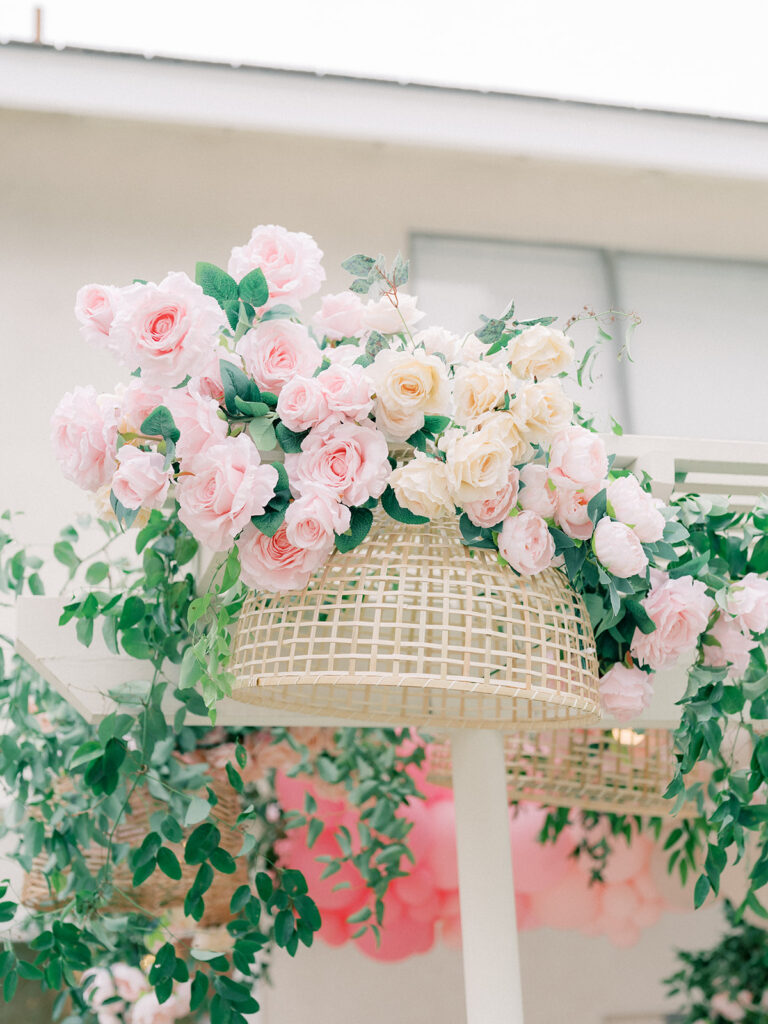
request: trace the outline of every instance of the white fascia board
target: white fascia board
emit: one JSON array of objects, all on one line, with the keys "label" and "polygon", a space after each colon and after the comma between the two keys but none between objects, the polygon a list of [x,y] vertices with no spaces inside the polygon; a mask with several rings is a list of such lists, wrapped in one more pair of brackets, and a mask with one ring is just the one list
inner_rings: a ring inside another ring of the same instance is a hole
[{"label": "white fascia board", "polygon": [[548,99],[289,71],[73,50],[56,50],[10,43],[0,47],[0,108],[332,138],[561,161],[757,180],[768,180],[768,124]]}]

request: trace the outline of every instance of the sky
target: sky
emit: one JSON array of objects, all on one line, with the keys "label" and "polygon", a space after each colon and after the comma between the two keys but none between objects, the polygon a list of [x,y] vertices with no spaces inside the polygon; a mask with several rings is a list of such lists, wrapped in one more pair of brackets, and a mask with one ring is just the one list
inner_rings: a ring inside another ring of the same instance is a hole
[{"label": "sky", "polygon": [[[768,0],[561,0],[307,0],[37,0],[43,8],[43,41],[48,43],[320,71],[703,113],[768,121],[768,72],[766,68]],[[25,0],[0,0],[0,39],[31,39],[36,5]]]}]

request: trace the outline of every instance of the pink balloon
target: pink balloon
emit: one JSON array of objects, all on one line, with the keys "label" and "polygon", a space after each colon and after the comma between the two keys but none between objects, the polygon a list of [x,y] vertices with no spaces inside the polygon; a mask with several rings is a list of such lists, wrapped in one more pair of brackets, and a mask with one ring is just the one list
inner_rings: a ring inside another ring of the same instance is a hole
[{"label": "pink balloon", "polygon": [[375,938],[370,930],[355,941],[359,949],[371,958],[385,962],[395,962],[416,954],[427,952],[434,945],[435,935],[434,924],[422,922],[409,921],[405,927],[388,928],[385,916],[385,924],[381,932],[380,944],[377,946]]},{"label": "pink balloon", "polygon": [[408,876],[396,880],[392,885],[392,889],[396,892],[397,896],[405,905],[417,906],[431,902],[434,898],[438,898],[433,874],[426,866],[422,866],[417,859],[417,864]]},{"label": "pink balloon", "polygon": [[670,907],[680,910],[694,910],[693,895],[696,875],[689,876],[685,886],[683,886],[676,866],[671,874],[667,872],[668,853],[657,846],[652,852],[649,865],[649,872],[661,897]]},{"label": "pink balloon", "polygon": [[455,838],[455,809],[452,801],[440,801],[428,808],[428,821],[430,832],[430,844],[426,854],[426,863],[431,870],[437,888],[450,891],[458,889],[458,868]]},{"label": "pink balloon", "polygon": [[641,902],[636,889],[630,883],[620,883],[615,885],[605,884],[602,901],[603,913],[606,917],[623,922],[631,922],[635,917],[641,906]]},{"label": "pink balloon", "polygon": [[641,928],[647,928],[652,926],[657,923],[663,911],[664,907],[662,900],[644,902],[635,914],[635,923]]},{"label": "pink balloon", "polygon": [[351,931],[358,926],[350,926],[346,920],[346,913],[333,912],[325,910],[322,914],[322,923],[319,934],[325,943],[331,946],[341,946],[349,940]]},{"label": "pink balloon", "polygon": [[459,915],[444,917],[442,920],[441,934],[443,943],[450,948],[456,949],[461,947],[461,929]]},{"label": "pink balloon", "polygon": [[556,885],[531,894],[530,898],[532,911],[541,925],[558,929],[578,929],[596,918],[600,911],[600,892],[598,886],[589,886],[583,874],[573,865],[568,872]]},{"label": "pink balloon", "polygon": [[542,844],[536,842],[547,814],[542,808],[529,804],[522,804],[510,811],[510,829],[516,891],[524,893],[531,893],[546,889],[555,884],[567,874],[570,864],[569,856],[575,846],[570,830],[566,828],[554,843]]},{"label": "pink balloon", "polygon": [[532,896],[522,893],[516,893],[515,897],[516,911],[516,920],[518,932],[531,929],[536,926],[538,922],[534,914],[532,906]]},{"label": "pink balloon", "polygon": [[647,865],[654,844],[644,836],[635,834],[629,844],[623,836],[612,836],[609,840],[611,849],[603,875],[605,882],[610,884],[624,882],[639,874]]},{"label": "pink balloon", "polygon": [[607,938],[616,946],[620,948],[628,948],[636,944],[640,937],[640,928],[631,922],[612,925],[607,934]]}]

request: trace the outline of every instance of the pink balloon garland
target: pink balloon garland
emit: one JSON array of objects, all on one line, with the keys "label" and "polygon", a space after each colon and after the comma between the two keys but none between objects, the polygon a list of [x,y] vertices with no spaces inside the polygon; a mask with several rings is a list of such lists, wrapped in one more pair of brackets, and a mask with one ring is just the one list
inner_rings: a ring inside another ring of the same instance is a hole
[{"label": "pink balloon garland", "polygon": [[[328,798],[328,786],[318,792],[307,778],[292,779],[279,772],[276,779],[277,795],[284,810],[302,809],[307,789],[315,798],[326,828],[311,850],[307,846],[306,828],[292,829],[276,848],[282,862],[303,872],[323,918],[319,936],[332,947],[353,941],[364,954],[381,961],[399,961],[431,949],[438,938],[451,948],[461,945],[454,804],[451,790],[420,781],[419,787],[427,798],[410,805],[403,813],[414,824],[407,841],[416,861],[408,877],[393,881],[387,893],[384,923],[379,946],[370,931],[356,939],[351,938],[360,926],[346,920],[369,901],[369,894],[354,869],[349,866],[323,880],[324,863],[315,859],[325,854],[341,855],[334,833],[341,824],[356,836],[356,813],[347,803],[341,790],[337,801]],[[532,803],[510,808],[510,834],[516,886],[517,923],[519,931],[545,927],[604,937],[622,949],[636,944],[643,930],[656,923],[663,911],[693,909],[692,894],[673,876],[666,875],[665,859],[657,844],[645,835],[635,835],[630,844],[622,837],[613,837],[603,882],[589,884],[590,865],[572,855],[584,831],[575,825],[567,825],[554,843],[541,844],[536,840],[546,817],[545,809]]]}]

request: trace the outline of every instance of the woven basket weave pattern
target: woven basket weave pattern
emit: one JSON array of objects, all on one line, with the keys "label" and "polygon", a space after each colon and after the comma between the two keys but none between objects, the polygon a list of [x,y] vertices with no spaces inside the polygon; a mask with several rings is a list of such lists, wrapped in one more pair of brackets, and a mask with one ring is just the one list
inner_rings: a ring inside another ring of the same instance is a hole
[{"label": "woven basket weave pattern", "polygon": [[[165,909],[182,905],[198,871],[198,866],[185,863],[183,844],[166,843],[176,855],[182,868],[181,880],[171,880],[157,869],[142,885],[134,889],[132,883],[133,872],[126,860],[115,865],[113,879],[115,889],[124,890],[130,897],[129,901],[116,892],[114,899],[103,909],[107,912],[125,912],[131,909],[133,900],[152,915],[160,915]],[[210,778],[210,787],[218,799],[214,812],[221,835],[221,846],[234,856],[239,852],[242,845],[242,834],[234,828],[241,809],[237,795],[220,772],[212,771]],[[131,798],[130,811],[116,828],[114,838],[115,844],[126,844],[136,850],[151,830],[150,817],[158,811],[167,812],[167,805],[151,796],[146,790],[137,790]],[[205,911],[198,927],[211,927],[230,920],[229,904],[233,890],[247,881],[247,869],[243,860],[237,859],[237,872],[228,875],[215,872],[212,884],[204,896]],[[43,852],[34,859],[32,869],[25,878],[21,902],[30,910],[49,911],[63,904],[68,897],[58,898],[50,892],[44,873],[49,856]],[[83,854],[87,869],[94,876],[104,867],[107,857],[107,849],[95,844],[86,849]],[[68,779],[53,788],[61,795],[72,786]]]},{"label": "woven basket weave pattern", "polygon": [[[578,729],[508,735],[505,739],[505,757],[509,801],[527,800],[548,805],[644,816],[668,816],[674,804],[662,795],[674,775],[676,762],[672,734],[666,729],[645,730],[640,742],[634,744],[619,742],[610,731]],[[448,786],[452,784],[450,743],[440,743],[429,746],[428,779],[435,784]],[[690,817],[696,814],[694,805],[687,803],[678,812],[677,817]]]},{"label": "woven basket weave pattern", "polygon": [[235,698],[269,706],[347,718],[363,716],[385,722],[442,723],[453,727],[566,725],[596,721],[598,715],[597,666],[590,623],[583,602],[557,570],[546,570],[533,578],[521,578],[498,563],[495,552],[462,546],[455,518],[412,527],[398,523],[381,513],[365,541],[350,553],[335,552],[304,590],[277,595],[251,594],[244,606],[234,639]]}]

